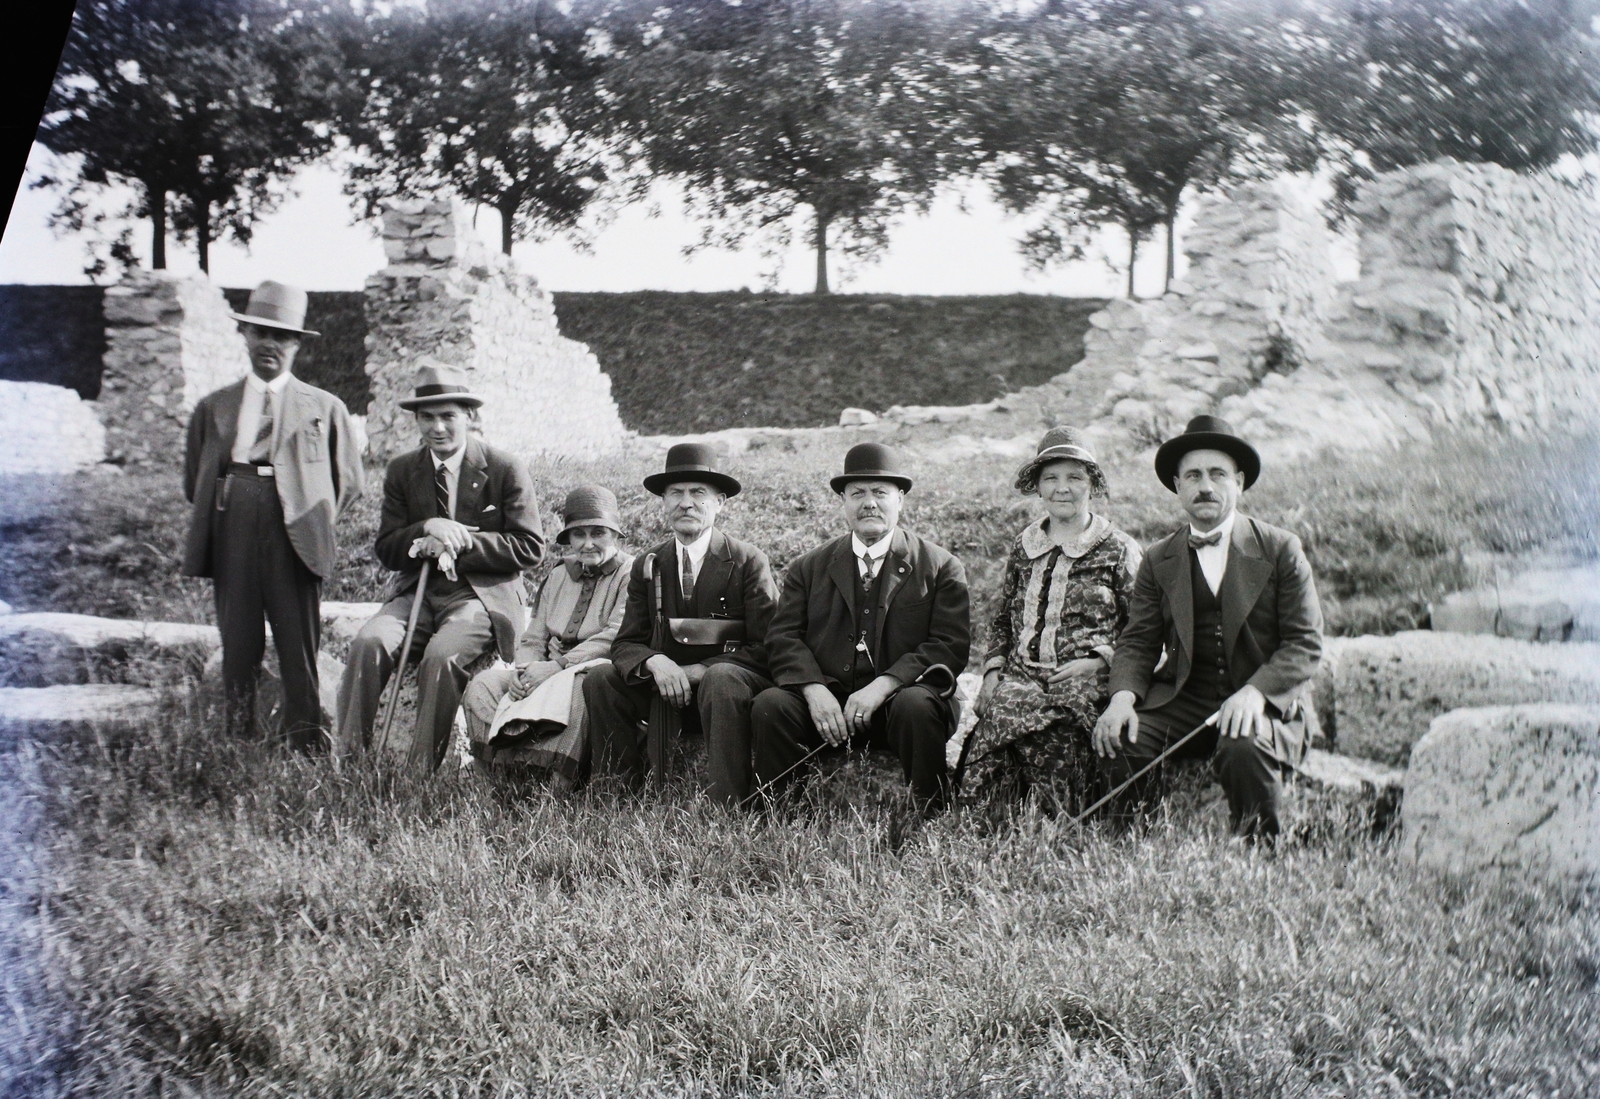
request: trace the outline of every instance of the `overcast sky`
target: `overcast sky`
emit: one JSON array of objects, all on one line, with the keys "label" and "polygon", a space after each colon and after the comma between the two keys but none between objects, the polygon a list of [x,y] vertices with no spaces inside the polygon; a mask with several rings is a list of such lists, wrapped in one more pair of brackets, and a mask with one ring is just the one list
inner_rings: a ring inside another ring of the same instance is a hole
[{"label": "overcast sky", "polygon": [[[907,217],[892,231],[888,253],[878,262],[849,271],[831,264],[833,290],[858,293],[949,294],[1031,293],[1110,297],[1122,293],[1125,237],[1108,231],[1099,249],[1115,257],[1116,271],[1099,256],[1041,274],[1028,270],[1015,247],[1025,225],[998,208],[980,186],[941,197],[929,215]],[[808,248],[796,247],[778,257],[765,257],[755,242],[736,252],[711,249],[686,259],[681,250],[699,238],[699,224],[682,216],[679,193],[664,184],[651,202],[628,207],[594,235],[587,253],[561,237],[540,244],[518,243],[514,253],[520,268],[554,291],[619,291],[645,289],[704,291],[764,288],[768,271],[777,270],[776,288],[791,292],[809,292],[814,280],[814,259]],[[268,277],[314,289],[360,289],[366,277],[385,263],[374,225],[356,222],[336,169],[319,165],[302,173],[293,184],[297,193],[258,226],[249,251],[227,241],[213,244],[211,273],[224,286],[251,286]],[[58,198],[53,192],[28,189],[25,180],[0,243],[0,283],[84,283],[84,241],[54,235],[45,223]],[[1145,246],[1137,274],[1140,294],[1158,294],[1161,288],[1162,243],[1158,238]],[[168,239],[168,267],[182,272],[197,268],[193,248]],[[486,208],[479,213],[478,232],[493,248],[499,240],[498,214]],[[141,259],[148,263],[149,222],[137,222],[133,236]],[[47,167],[53,156],[36,144],[30,159],[29,180]],[[126,205],[128,193],[109,193],[101,205],[109,214]]]}]

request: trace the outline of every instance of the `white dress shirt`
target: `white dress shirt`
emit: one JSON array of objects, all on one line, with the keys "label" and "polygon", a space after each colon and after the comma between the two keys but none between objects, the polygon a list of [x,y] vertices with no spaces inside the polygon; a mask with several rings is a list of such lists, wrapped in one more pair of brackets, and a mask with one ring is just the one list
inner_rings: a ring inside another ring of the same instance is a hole
[{"label": "white dress shirt", "polygon": [[691,543],[686,545],[675,538],[679,561],[679,575],[682,576],[683,562],[687,560],[693,577],[697,580],[701,565],[708,549],[714,527],[707,527],[705,531]]},{"label": "white dress shirt", "polygon": [[858,572],[864,581],[868,576],[868,560],[874,561],[876,571],[881,572],[883,561],[889,551],[894,531],[892,529],[872,545],[868,546],[856,535],[852,533],[852,548],[857,560]]},{"label": "white dress shirt", "polygon": [[273,395],[274,413],[274,443],[283,417],[283,396],[291,376],[290,371],[284,370],[272,382],[264,382],[253,370],[247,377],[241,404],[231,456],[233,463],[244,464],[248,462],[261,423],[266,395],[270,390]]},{"label": "white dress shirt", "polygon": [[[1226,570],[1232,531],[1238,512],[1232,511],[1222,522],[1217,529],[1221,531],[1221,539],[1219,545],[1201,547],[1195,551],[1203,574],[1209,587],[1214,595],[1218,593]],[[1191,523],[1190,530],[1194,537],[1205,537],[1211,532],[1202,532],[1195,529]]]},{"label": "white dress shirt", "polygon": [[429,450],[436,478],[437,471],[441,466],[445,469],[448,492],[449,514],[446,518],[455,519],[458,496],[458,487],[461,467],[464,459],[465,447],[463,446],[448,458],[441,461],[435,453]]}]

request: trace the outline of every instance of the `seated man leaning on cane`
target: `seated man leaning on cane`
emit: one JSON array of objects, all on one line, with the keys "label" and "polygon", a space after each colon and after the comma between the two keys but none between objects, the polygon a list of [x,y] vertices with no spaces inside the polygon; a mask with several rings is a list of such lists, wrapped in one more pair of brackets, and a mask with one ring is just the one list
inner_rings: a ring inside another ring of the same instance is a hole
[{"label": "seated man leaning on cane", "polygon": [[[1173,753],[1173,758],[1211,758],[1228,800],[1234,833],[1273,841],[1280,829],[1281,775],[1299,764],[1305,753],[1304,706],[1320,658],[1322,620],[1311,569],[1296,535],[1236,512],[1239,496],[1257,480],[1261,465],[1258,453],[1223,420],[1201,415],[1158,449],[1154,467],[1162,484],[1176,493],[1190,522],[1149,549],[1139,567],[1126,626],[1116,644],[1110,675],[1111,700],[1093,731],[1095,746],[1111,786],[1120,785],[1217,713],[1219,719]],[[1160,767],[1134,782],[1120,803],[1123,816],[1159,791]]]},{"label": "seated man leaning on cane", "polygon": [[[460,369],[426,359],[417,371],[413,397],[398,403],[414,413],[423,446],[389,462],[375,553],[381,564],[394,571],[387,603],[354,637],[338,698],[338,735],[343,753],[365,746],[370,739],[382,691],[400,659],[413,599],[421,599],[414,638],[426,646],[420,662],[417,715],[406,753],[415,764],[431,772],[443,761],[471,663],[493,648],[509,663],[527,616],[523,571],[542,560],[544,541],[532,481],[522,460],[482,442],[469,432],[483,400],[472,394]],[[417,590],[423,561],[433,562],[424,590]]]},{"label": "seated man leaning on cane", "polygon": [[[593,667],[582,685],[591,728],[592,775],[615,774],[636,786],[646,773],[648,735],[641,727],[656,696],[681,713],[687,725],[699,724],[707,737],[708,796],[723,803],[735,803],[748,793],[750,781],[750,704],[755,695],[769,686],[764,640],[777,595],[767,556],[755,546],[727,536],[713,525],[726,499],[741,491],[738,480],[714,469],[714,452],[706,444],[682,443],[669,448],[664,471],[645,477],[644,488],[661,497],[665,518],[674,536],[637,559],[631,569],[623,621],[612,647],[611,664]],[[657,580],[669,636],[655,636]],[[646,564],[655,570],[647,581]]]},{"label": "seated man leaning on cane", "polygon": [[847,452],[843,474],[831,480],[851,532],[798,557],[787,569],[779,605],[766,641],[777,686],[758,695],[753,712],[755,773],[762,791],[776,793],[803,761],[826,745],[839,748],[856,738],[897,753],[920,809],[928,813],[945,805],[949,795],[945,747],[954,726],[954,677],[966,667],[970,645],[969,596],[962,562],[944,549],[897,526],[903,495],[912,486],[888,446],[862,442]]}]

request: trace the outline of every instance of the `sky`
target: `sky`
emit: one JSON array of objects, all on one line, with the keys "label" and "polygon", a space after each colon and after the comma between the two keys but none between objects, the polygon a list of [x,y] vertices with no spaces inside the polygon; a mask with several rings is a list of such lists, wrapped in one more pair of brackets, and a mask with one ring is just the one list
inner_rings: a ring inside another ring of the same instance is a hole
[{"label": "sky", "polygon": [[[1123,293],[1126,238],[1112,229],[1096,241],[1097,256],[1042,273],[1029,270],[1016,248],[1026,223],[1002,210],[979,185],[941,195],[927,216],[908,215],[892,229],[888,251],[879,261],[842,271],[835,255],[830,274],[833,290],[842,292],[945,295],[1022,293],[1107,297]],[[608,225],[593,226],[587,249],[560,237],[541,243],[519,242],[513,253],[519,267],[551,291],[705,290],[765,289],[772,274],[777,290],[800,293],[812,290],[815,258],[803,244],[771,258],[753,241],[737,251],[707,250],[686,258],[681,251],[699,238],[700,224],[683,215],[681,192],[662,182],[645,202],[622,209]],[[317,290],[356,290],[385,263],[375,224],[357,221],[336,166],[316,165],[295,177],[292,196],[258,225],[249,249],[225,241],[212,245],[211,275],[224,286],[251,286],[270,278]],[[85,284],[83,238],[55,235],[46,225],[59,196],[48,190],[30,190],[27,183],[53,167],[54,155],[36,144],[0,245],[0,283]],[[1140,295],[1160,294],[1165,250],[1159,237],[1144,246],[1135,281]],[[197,269],[193,248],[168,239],[168,265],[177,272]],[[499,218],[485,208],[478,215],[478,234],[494,248],[499,244]],[[104,194],[99,207],[112,214],[125,206],[131,194],[114,190]],[[149,223],[134,222],[135,249],[148,264]]]}]

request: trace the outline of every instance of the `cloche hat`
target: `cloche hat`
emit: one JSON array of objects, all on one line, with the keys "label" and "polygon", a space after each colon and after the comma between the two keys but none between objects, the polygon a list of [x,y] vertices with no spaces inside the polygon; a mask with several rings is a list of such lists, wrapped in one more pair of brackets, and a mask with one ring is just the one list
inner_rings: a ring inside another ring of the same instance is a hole
[{"label": "cloche hat", "polygon": [[1020,467],[1014,482],[1018,491],[1026,495],[1037,493],[1039,487],[1038,478],[1042,469],[1052,462],[1062,460],[1075,460],[1085,465],[1090,478],[1092,495],[1108,495],[1107,481],[1093,454],[1089,449],[1083,433],[1072,426],[1051,427],[1040,440],[1035,456]]},{"label": "cloche hat", "polygon": [[610,489],[599,485],[583,485],[574,488],[567,494],[562,510],[563,526],[555,541],[559,544],[566,544],[569,540],[567,535],[573,528],[581,526],[603,526],[621,534],[620,511],[616,496]]}]

